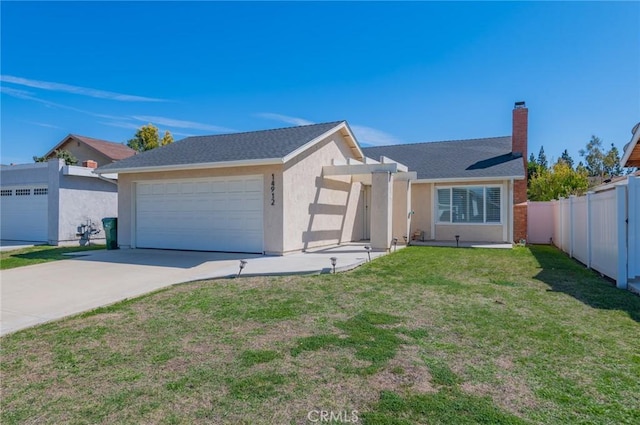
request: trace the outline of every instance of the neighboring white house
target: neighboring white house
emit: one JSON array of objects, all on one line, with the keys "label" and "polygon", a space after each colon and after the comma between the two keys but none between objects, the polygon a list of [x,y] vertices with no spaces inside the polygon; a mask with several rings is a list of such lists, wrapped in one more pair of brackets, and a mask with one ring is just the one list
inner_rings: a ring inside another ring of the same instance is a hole
[{"label": "neighboring white house", "polygon": [[361,148],[346,121],[242,133],[191,137],[99,168],[96,173],[118,173],[118,243],[122,247],[248,252],[280,255],[309,248],[369,239],[374,250],[387,250],[395,238],[400,244],[414,235],[429,240],[453,240],[456,234],[466,241],[510,242],[526,232],[526,202],[521,229],[514,222],[514,204],[526,201],[527,110],[523,102],[518,102],[513,112],[513,136],[455,141]]},{"label": "neighboring white house", "polygon": [[[102,229],[101,218],[117,216],[117,182],[114,175],[99,176],[93,173],[93,168],[65,165],[63,160],[53,158],[47,162],[31,164],[0,166],[0,227],[0,238],[4,240],[40,242],[55,245],[86,241],[87,235],[82,226],[92,225],[97,229]],[[97,239],[104,239],[104,231],[93,236]]]},{"label": "neighboring white house", "polygon": [[[102,176],[93,173],[95,168],[134,155],[135,151],[122,144],[76,135],[68,135],[44,156],[49,162],[15,165],[0,165],[0,238],[4,240],[43,242],[55,245],[76,242],[86,242],[87,237],[91,237],[90,229],[102,230],[101,218],[117,216],[117,174],[109,174]],[[66,150],[78,159],[82,166],[68,166],[55,157],[57,150]],[[97,239],[104,239],[104,231],[92,236]]]}]

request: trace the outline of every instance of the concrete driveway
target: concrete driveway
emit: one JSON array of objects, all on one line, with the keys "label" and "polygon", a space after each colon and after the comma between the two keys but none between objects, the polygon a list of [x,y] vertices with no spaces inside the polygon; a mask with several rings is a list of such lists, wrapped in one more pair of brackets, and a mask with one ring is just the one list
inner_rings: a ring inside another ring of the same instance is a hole
[{"label": "concrete driveway", "polygon": [[[90,251],[79,253],[68,260],[58,261],[1,271],[1,308],[0,335],[86,311],[151,292],[178,283],[234,275],[238,272],[239,259],[248,260],[242,275],[275,275],[317,273],[331,271],[330,257],[337,257],[337,272],[358,266],[368,259],[363,244],[354,244],[277,257],[242,254],[135,249],[137,250]],[[372,259],[385,254],[378,252],[371,252]]]}]

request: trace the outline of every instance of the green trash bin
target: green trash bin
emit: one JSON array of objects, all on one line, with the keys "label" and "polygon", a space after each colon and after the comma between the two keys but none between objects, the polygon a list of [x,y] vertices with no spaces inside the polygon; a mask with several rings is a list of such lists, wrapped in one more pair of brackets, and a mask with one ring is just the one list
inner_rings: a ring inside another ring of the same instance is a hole
[{"label": "green trash bin", "polygon": [[118,249],[117,234],[117,218],[103,218],[102,220],[104,231],[105,231],[106,245],[107,250]]}]

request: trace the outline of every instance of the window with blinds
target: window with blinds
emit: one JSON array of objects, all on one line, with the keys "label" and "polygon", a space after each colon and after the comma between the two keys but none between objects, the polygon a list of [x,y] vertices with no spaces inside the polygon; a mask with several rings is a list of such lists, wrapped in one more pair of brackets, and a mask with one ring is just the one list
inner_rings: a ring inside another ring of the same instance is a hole
[{"label": "window with blinds", "polygon": [[473,186],[467,187],[437,188],[437,215],[436,220],[440,223],[454,223],[499,224],[501,221],[501,187]]}]

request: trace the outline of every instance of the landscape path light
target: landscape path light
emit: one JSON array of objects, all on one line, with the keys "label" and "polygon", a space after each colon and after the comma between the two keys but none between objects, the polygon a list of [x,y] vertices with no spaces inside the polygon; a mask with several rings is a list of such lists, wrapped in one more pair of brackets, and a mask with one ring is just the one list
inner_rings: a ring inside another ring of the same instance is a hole
[{"label": "landscape path light", "polygon": [[240,260],[239,267],[239,269],[238,273],[236,277],[239,277],[241,273],[245,266],[246,266],[247,262],[246,260]]},{"label": "landscape path light", "polygon": [[371,259],[370,255],[371,247],[372,246],[367,245],[365,245],[364,248],[367,252],[368,256],[368,260],[370,263]]},{"label": "landscape path light", "polygon": [[330,259],[333,270],[333,274],[335,274],[336,271],[335,270],[337,262],[337,257],[331,257]]}]

